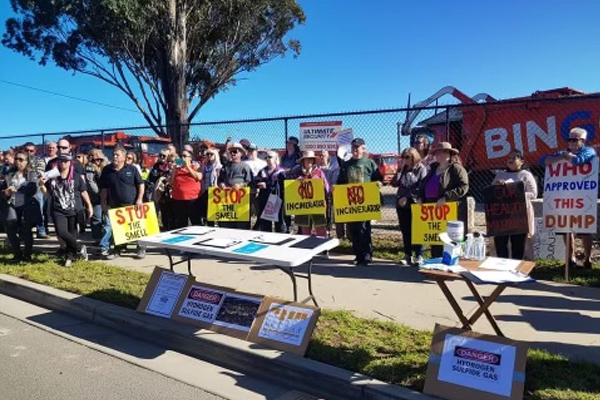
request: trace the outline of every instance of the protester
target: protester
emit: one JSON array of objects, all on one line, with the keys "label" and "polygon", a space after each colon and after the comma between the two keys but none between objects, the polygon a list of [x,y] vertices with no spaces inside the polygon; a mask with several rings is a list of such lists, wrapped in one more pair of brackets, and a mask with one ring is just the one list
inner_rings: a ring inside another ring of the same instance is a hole
[{"label": "protester", "polygon": [[250,143],[248,146],[248,157],[244,162],[249,165],[252,171],[254,177],[257,175],[259,171],[266,167],[266,161],[259,158],[258,155],[258,146],[254,143]]},{"label": "protester", "polygon": [[[110,246],[112,235],[112,231],[108,214],[109,209],[135,205],[136,210],[139,210],[143,205],[144,184],[138,171],[134,166],[126,164],[126,151],[122,148],[115,148],[113,154],[112,163],[108,165],[103,169],[100,182],[101,194],[101,204],[103,213],[105,217],[105,234],[100,243],[101,250],[101,254],[108,259],[113,259],[120,256],[121,246],[115,246],[112,254],[110,251]],[[136,258],[141,259],[145,257],[146,253],[146,247],[138,244]]]},{"label": "protester", "polygon": [[[366,142],[361,138],[354,138],[351,143],[352,158],[342,164],[337,184],[376,182],[381,186],[383,178],[374,161],[366,156]],[[373,252],[371,234],[371,221],[362,221],[360,222],[352,222],[347,224],[350,236],[352,242],[353,252],[356,257],[354,261],[358,266],[365,266],[372,262],[372,254]]]},{"label": "protester", "polygon": [[[587,132],[585,129],[577,127],[570,130],[568,141],[568,149],[560,151],[556,153],[542,157],[540,163],[546,165],[550,165],[556,161],[565,160],[569,162],[573,165],[580,165],[588,163],[597,155],[595,149],[589,146],[586,146]],[[593,235],[589,234],[580,234],[582,240],[584,249],[584,259],[583,268],[588,269],[592,269],[591,256],[591,252],[593,241]],[[577,267],[577,261],[575,256],[574,235],[570,234],[569,246],[566,250],[570,256],[569,267]],[[566,244],[567,238],[565,234],[564,239]]]},{"label": "protester", "polygon": [[[283,196],[284,190],[285,172],[279,164],[279,159],[278,154],[274,151],[268,151],[265,158],[266,166],[259,171],[255,179],[256,185],[258,189],[258,209],[257,213],[258,223],[258,228],[262,231],[273,232],[273,223],[275,226],[275,231],[279,233],[286,233],[286,227],[284,217]],[[269,198],[272,194],[278,197],[281,202],[278,215],[278,220],[275,222],[260,218],[267,204]]]},{"label": "protester", "polygon": [[[310,215],[295,215],[295,221],[298,227],[298,234],[311,235],[314,227],[315,235],[322,237],[328,237],[326,214],[312,214]],[[330,192],[330,187],[324,172],[316,165],[317,157],[313,151],[306,151],[302,153],[302,157],[298,159],[298,162],[301,166],[301,175],[297,178],[301,180],[308,179],[319,179],[323,180],[325,195]]]},{"label": "protester", "polygon": [[[528,234],[521,234],[498,236],[493,237],[497,256],[503,258],[510,258],[520,260],[524,259],[527,238],[533,236],[534,232],[534,211],[531,201],[537,197],[538,190],[535,178],[531,172],[524,168],[524,155],[520,150],[516,149],[510,153],[507,162],[507,169],[496,174],[493,185],[505,185],[509,182],[517,182],[521,181],[524,183],[528,220]],[[508,246],[510,242],[510,255]]]},{"label": "protester", "polygon": [[416,196],[419,186],[427,173],[427,169],[421,162],[421,158],[420,154],[415,148],[411,147],[403,150],[401,156],[403,163],[403,167],[394,177],[391,182],[391,187],[397,187],[396,200],[396,211],[398,216],[399,226],[402,234],[403,246],[405,257],[404,261],[406,265],[413,265],[413,260],[412,255],[415,254],[415,263],[419,266],[423,264],[424,246],[419,244],[412,244],[412,205]]},{"label": "protester", "polygon": [[[37,173],[31,164],[28,154],[24,151],[18,151],[14,153],[15,168],[8,173],[2,186],[2,193],[6,202],[6,207],[4,211],[4,215],[5,227],[13,256],[14,262],[27,261],[31,261],[32,257],[33,237],[32,228],[41,222],[42,217],[39,203],[35,196],[37,191]],[[24,248],[21,250],[21,240],[24,244]]]},{"label": "protester", "polygon": [[[436,203],[437,206],[441,206],[448,202],[456,202],[461,200],[466,196],[469,189],[469,181],[467,172],[460,162],[459,151],[453,148],[449,142],[439,142],[433,147],[432,151],[436,161],[430,165],[428,174],[421,182],[417,193],[417,201],[420,203]],[[443,246],[439,245],[431,245],[431,254],[433,258],[438,258],[443,256]],[[462,201],[458,208],[458,219],[466,223],[466,203]]]},{"label": "protester", "polygon": [[[57,156],[58,150],[57,143],[53,141],[48,141],[50,142],[46,142],[45,148],[46,148],[45,154],[43,155],[43,159],[46,167],[45,170],[47,170],[48,163]],[[49,210],[50,200],[43,196],[42,195],[43,201],[42,207],[43,211],[43,221],[44,229],[47,235],[50,235],[49,226],[50,218],[49,214]]]},{"label": "protester", "polygon": [[82,176],[77,174],[74,170],[71,156],[66,154],[60,154],[57,158],[57,167],[60,174],[57,177],[50,179],[43,177],[40,180],[40,186],[44,193],[48,193],[52,200],[50,212],[53,220],[57,236],[65,243],[66,247],[64,266],[67,267],[71,266],[72,262],[78,258],[84,260],[88,260],[87,248],[78,241],[77,218],[77,210],[84,209],[84,204],[87,211],[88,218],[92,216],[93,210],[87,191],[87,186]]},{"label": "protester", "polygon": [[14,160],[15,152],[12,148],[4,152],[4,162],[1,173],[2,176],[6,176],[10,173],[11,173],[14,168]]},{"label": "protester", "polygon": [[163,231],[167,231],[170,230],[170,224],[171,220],[170,213],[171,188],[168,179],[171,174],[172,168],[175,166],[167,161],[170,156],[170,151],[166,148],[161,150],[157,159],[157,160],[150,170],[147,182],[152,186],[148,190],[153,194],[152,199],[160,213],[160,219]]},{"label": "protester", "polygon": [[131,165],[132,165],[137,169],[140,174],[140,176],[142,175],[142,171],[140,166],[138,162],[138,158],[136,153],[132,151],[127,151],[126,156],[126,164]]},{"label": "protester", "polygon": [[[321,150],[317,162],[317,166],[322,170],[325,175],[327,182],[330,187],[337,183],[339,175],[340,168],[336,157],[331,158],[329,152],[326,150]],[[327,209],[326,218],[326,228],[328,232],[331,232],[334,223],[333,202],[332,192],[330,189],[326,194],[326,205]],[[336,224],[336,227],[343,224]]]},{"label": "protester", "polygon": [[[242,162],[242,157],[245,153],[245,150],[240,143],[234,143],[228,148],[229,158],[229,162],[221,169],[218,181],[220,187],[224,188],[225,187],[240,188],[250,186],[253,180],[252,172],[249,166]],[[250,229],[250,221],[229,221],[225,222],[221,222],[219,225],[227,228]]]},{"label": "protester", "polygon": [[199,165],[193,161],[193,153],[188,150],[184,149],[181,156],[183,161],[181,166],[176,166],[172,171],[169,180],[172,190],[171,196],[172,214],[172,224],[169,229],[176,229],[188,226],[189,222],[193,225],[200,225],[201,221],[200,215],[199,198],[201,187],[202,173],[198,171]]},{"label": "protester", "polygon": [[[301,155],[298,137],[290,136],[286,141],[286,149],[284,154],[281,159],[280,164],[284,170],[288,179],[294,179],[297,177],[294,172],[299,172],[299,165],[297,162]],[[292,226],[291,216],[286,214],[285,217],[286,228],[288,234],[291,230]]]},{"label": "protester", "polygon": [[422,165],[429,167],[435,160],[434,154],[431,150],[431,143],[429,137],[426,135],[417,135],[415,139],[413,144],[414,148],[418,151],[420,156]]},{"label": "protester", "polygon": [[102,218],[102,209],[100,199],[100,181],[102,169],[106,166],[107,162],[102,150],[98,149],[92,149],[87,156],[88,162],[85,167],[86,175],[86,179],[88,186],[88,195],[92,204],[93,212],[90,221],[92,236],[96,245],[99,245],[101,239],[104,235],[104,226]]},{"label": "protester", "polygon": [[49,163],[48,162],[56,157],[58,153],[57,143],[53,141],[50,141],[46,143],[46,152],[44,156],[43,155],[44,161],[47,165]]},{"label": "protester", "polygon": [[214,226],[214,221],[207,221],[208,203],[208,188],[218,186],[218,181],[222,167],[220,159],[219,152],[216,148],[212,147],[205,152],[206,156],[206,162],[203,167],[202,174],[201,191],[199,205],[202,225]]},{"label": "protester", "polygon": [[[35,144],[31,142],[26,142],[23,146],[24,151],[26,152],[29,158],[31,166],[36,172],[38,179],[45,171],[46,165],[45,158],[37,156],[37,149]],[[49,237],[47,234],[43,219],[43,217],[41,222],[36,226],[36,237],[41,239],[45,239]],[[38,189],[36,193],[36,197],[40,205],[40,211],[43,216],[44,204],[44,196],[41,190]]]}]

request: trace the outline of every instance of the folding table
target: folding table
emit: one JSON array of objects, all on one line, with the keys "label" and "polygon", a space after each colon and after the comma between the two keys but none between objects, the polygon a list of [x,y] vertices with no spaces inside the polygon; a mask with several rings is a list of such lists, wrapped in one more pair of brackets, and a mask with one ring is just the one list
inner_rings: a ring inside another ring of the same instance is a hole
[{"label": "folding table", "polygon": [[[138,244],[153,247],[159,247],[164,249],[169,259],[170,269],[173,271],[175,265],[187,262],[188,272],[192,276],[191,265],[193,255],[202,255],[269,265],[279,269],[289,276],[293,285],[294,301],[298,301],[297,286],[297,278],[307,279],[310,298],[317,307],[318,305],[312,289],[312,269],[314,257],[339,245],[339,239],[321,238],[313,236],[284,234],[225,228],[197,226],[190,226],[185,228],[174,230],[138,240]],[[182,256],[181,261],[174,261],[172,251],[179,251]],[[297,268],[308,263],[307,274],[298,273]]]},{"label": "folding table", "polygon": [[[425,276],[436,281],[438,285],[462,324],[463,329],[473,330],[472,325],[484,314],[498,336],[505,337],[498,325],[494,317],[489,310],[490,306],[494,303],[508,286],[518,285],[514,283],[500,283],[496,284],[484,283],[487,285],[496,285],[496,287],[488,297],[481,296],[478,291],[473,279],[467,274],[461,274],[436,270],[421,269],[419,272]],[[446,283],[446,281],[461,280],[465,282],[473,295],[479,306],[471,316],[467,317],[451,292]],[[459,260],[458,264],[469,271],[478,270],[483,261]],[[535,262],[523,261],[518,266],[517,271],[526,275],[528,275],[535,266]]]}]

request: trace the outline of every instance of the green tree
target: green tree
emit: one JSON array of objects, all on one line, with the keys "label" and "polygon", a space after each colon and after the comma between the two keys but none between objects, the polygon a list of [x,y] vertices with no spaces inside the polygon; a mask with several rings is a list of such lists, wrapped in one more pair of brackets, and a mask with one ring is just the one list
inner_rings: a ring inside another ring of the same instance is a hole
[{"label": "green tree", "polygon": [[304,12],[295,0],[11,0],[11,6],[17,17],[8,19],[2,41],[3,45],[45,65],[50,61],[66,70],[90,75],[118,88],[132,100],[145,119],[159,136],[170,137],[177,146],[188,139],[189,125],[204,104],[218,93],[235,84],[240,73],[252,71],[279,56],[284,56],[289,50],[296,58],[301,50],[299,41],[285,37],[297,25],[305,22]]}]

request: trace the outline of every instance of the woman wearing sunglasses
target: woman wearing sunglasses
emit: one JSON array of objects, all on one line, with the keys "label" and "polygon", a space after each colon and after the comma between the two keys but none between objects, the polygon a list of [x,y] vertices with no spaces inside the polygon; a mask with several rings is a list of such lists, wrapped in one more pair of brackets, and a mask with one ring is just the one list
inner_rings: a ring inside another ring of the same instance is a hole
[{"label": "woman wearing sunglasses", "polygon": [[89,195],[93,210],[93,214],[90,221],[92,236],[97,246],[104,235],[104,224],[102,218],[102,210],[100,200],[100,188],[99,183],[102,170],[108,163],[101,149],[92,149],[87,156],[88,163],[85,165],[86,177],[86,182],[88,186],[88,195]]},{"label": "woman wearing sunglasses", "polygon": [[200,209],[198,201],[200,195],[202,174],[199,170],[199,164],[193,161],[193,157],[191,152],[183,149],[181,157],[181,165],[177,165],[172,171],[169,180],[170,185],[172,188],[171,198],[172,210],[172,225],[169,229],[175,229],[187,227],[190,221],[192,225],[200,225]]},{"label": "woman wearing sunglasses", "polygon": [[[14,169],[7,175],[3,185],[1,193],[4,197],[7,203],[7,207],[5,211],[5,225],[12,252],[14,256],[13,260],[17,262],[22,261],[31,261],[33,241],[33,237],[32,228],[41,222],[42,219],[40,205],[35,196],[37,189],[37,173],[31,166],[30,158],[26,152],[22,151],[17,151],[14,155]],[[21,240],[24,244],[24,249],[21,251]]]}]

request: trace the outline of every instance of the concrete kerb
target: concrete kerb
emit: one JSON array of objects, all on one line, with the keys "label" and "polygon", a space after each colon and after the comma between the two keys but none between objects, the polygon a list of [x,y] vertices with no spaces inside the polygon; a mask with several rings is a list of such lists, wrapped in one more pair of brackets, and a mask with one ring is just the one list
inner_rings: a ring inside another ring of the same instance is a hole
[{"label": "concrete kerb", "polygon": [[200,330],[191,326],[139,313],[134,311],[11,276],[0,274],[0,293],[12,297],[104,326],[135,337],[153,342],[163,346],[167,343],[172,349],[243,373],[291,387],[330,400],[348,400],[352,399],[371,400],[433,400],[434,398],[421,393],[373,379],[369,377],[298,356],[266,348],[262,346],[206,330]]}]

